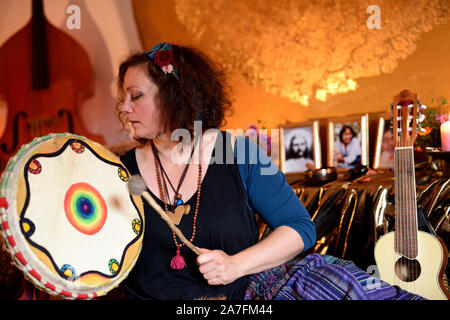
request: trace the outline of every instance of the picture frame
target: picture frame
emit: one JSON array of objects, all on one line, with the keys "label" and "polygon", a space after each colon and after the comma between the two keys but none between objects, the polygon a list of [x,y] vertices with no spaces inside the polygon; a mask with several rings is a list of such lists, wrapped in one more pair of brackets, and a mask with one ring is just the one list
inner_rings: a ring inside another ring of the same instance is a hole
[{"label": "picture frame", "polygon": [[327,124],[327,166],[336,168],[339,171],[346,171],[354,167],[359,163],[363,165],[368,165],[369,135],[369,114],[362,114],[360,115],[328,119]]},{"label": "picture frame", "polygon": [[391,115],[387,113],[378,116],[377,127],[376,139],[374,152],[373,159],[373,169],[389,170],[394,168],[394,152],[395,146],[394,137],[392,131],[392,122]]},{"label": "picture frame", "polygon": [[319,134],[319,120],[312,120],[309,121],[283,124],[279,125],[279,162],[280,170],[286,175],[298,174],[317,169],[322,168],[321,150],[321,146]]}]

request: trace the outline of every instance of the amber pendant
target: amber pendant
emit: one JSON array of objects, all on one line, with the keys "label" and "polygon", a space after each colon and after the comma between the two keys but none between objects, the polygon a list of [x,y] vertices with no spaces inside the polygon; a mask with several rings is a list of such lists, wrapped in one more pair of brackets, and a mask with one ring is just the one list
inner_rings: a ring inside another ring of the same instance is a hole
[{"label": "amber pendant", "polygon": [[178,225],[180,222],[183,216],[189,214],[190,210],[190,205],[186,204],[182,205],[180,205],[175,208],[174,212],[169,212],[169,216],[175,225]]}]

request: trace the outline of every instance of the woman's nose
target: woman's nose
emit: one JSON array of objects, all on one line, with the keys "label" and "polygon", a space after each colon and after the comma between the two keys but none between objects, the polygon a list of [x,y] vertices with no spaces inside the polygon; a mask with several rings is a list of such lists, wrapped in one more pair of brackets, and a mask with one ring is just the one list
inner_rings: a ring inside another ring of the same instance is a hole
[{"label": "woman's nose", "polygon": [[122,112],[126,112],[129,113],[133,112],[133,109],[131,103],[127,98],[123,103],[121,108],[122,110]]}]

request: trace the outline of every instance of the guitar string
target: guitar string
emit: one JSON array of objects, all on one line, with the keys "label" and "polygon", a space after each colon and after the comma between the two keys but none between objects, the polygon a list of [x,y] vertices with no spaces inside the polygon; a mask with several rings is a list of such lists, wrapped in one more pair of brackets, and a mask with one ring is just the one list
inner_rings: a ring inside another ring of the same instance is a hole
[{"label": "guitar string", "polygon": [[400,175],[399,172],[400,168],[399,163],[399,155],[400,149],[395,150],[395,151],[395,177],[396,175],[395,182],[395,206],[396,210],[395,214],[396,224],[394,248],[394,253],[393,251],[394,259],[393,257],[394,265],[394,273],[395,285],[398,285],[398,278],[395,272],[395,263],[397,259],[396,250],[400,251],[400,238],[399,240],[401,227],[400,207],[400,203],[401,194],[399,188],[400,183],[399,182]]},{"label": "guitar string", "polygon": [[[417,260],[418,256],[417,222],[416,220],[417,214],[414,214],[416,209],[415,192],[415,181],[414,160],[413,149],[412,146],[409,150],[409,159],[411,171],[410,178],[410,196],[411,200],[410,204],[411,208],[410,214],[411,226],[412,243],[414,256],[414,260]],[[415,278],[418,274],[420,266],[421,265],[417,265],[414,261],[413,266],[413,274]],[[416,278],[411,283],[413,288],[411,292],[416,292]]]},{"label": "guitar string", "polygon": [[[402,149],[399,149],[398,154],[398,181],[399,201],[398,206],[399,230],[397,231],[398,237],[398,254],[403,257],[404,251],[403,244],[403,240],[402,238],[404,234],[404,223],[402,211],[403,211],[403,197],[404,195],[401,189],[401,185],[403,184],[402,178],[403,180],[402,163]],[[396,276],[397,280],[397,282],[399,285],[401,284],[400,279],[400,277]]]},{"label": "guitar string", "polygon": [[[404,199],[402,203],[403,208],[402,213],[402,217],[404,225],[404,229],[405,239],[403,239],[403,249],[406,256],[406,260],[404,260],[405,264],[404,274],[406,285],[406,290],[410,291],[410,284],[407,280],[408,274],[409,261],[410,253],[410,245],[409,247],[410,239],[410,226],[408,225],[408,221],[407,217],[409,208],[409,205],[408,174],[407,170],[408,166],[408,154],[407,149],[402,149],[402,175],[403,179],[402,184],[404,188],[402,192],[404,196]],[[407,129],[407,125],[405,129]]]},{"label": "guitar string", "polygon": [[[414,173],[414,164],[412,161],[413,157],[412,150],[412,146],[409,150],[409,168],[411,168],[411,172],[409,176],[410,182],[409,186],[410,186],[409,194],[411,201],[408,203],[410,204],[409,219],[411,222],[410,229],[411,233],[412,255],[410,256],[416,258],[417,247],[416,240],[417,242],[415,231],[414,211],[414,207],[415,187],[413,181],[414,181],[413,177]],[[414,264],[414,259],[412,259],[413,267],[413,275],[415,276],[417,273],[417,267],[415,262]],[[412,288],[412,292],[415,292],[415,281],[411,281]]]},{"label": "guitar string", "polygon": [[[402,215],[403,220],[404,224],[404,229],[405,239],[403,239],[403,249],[406,256],[406,260],[404,260],[406,263],[404,271],[405,273],[404,275],[407,279],[408,273],[408,266],[409,262],[408,260],[410,255],[409,250],[409,246],[410,232],[409,227],[407,222],[408,206],[409,195],[408,194],[408,177],[407,168],[408,160],[406,150],[405,148],[402,152],[402,158],[403,166],[402,170],[403,182],[403,186],[405,186],[404,190],[402,190],[404,197]],[[406,281],[407,290],[409,290],[409,283]]]},{"label": "guitar string", "polygon": [[403,211],[403,205],[404,195],[401,189],[401,187],[403,183],[402,178],[403,180],[403,173],[402,152],[400,148],[399,153],[399,193],[400,191],[399,208],[400,227],[399,234],[399,252],[400,254],[404,254],[403,249],[404,251],[402,237],[404,234],[404,223],[402,211]]},{"label": "guitar string", "polygon": [[[400,187],[404,184],[403,179],[404,178],[403,171],[403,163],[402,150],[404,149],[400,149],[399,152],[399,189],[400,195],[399,212],[400,224],[400,228],[398,236],[399,244],[399,252],[401,256],[404,256],[404,240],[402,239],[404,235],[404,229],[405,225],[404,224],[403,213],[404,207],[403,209],[404,199],[404,194]],[[401,120],[401,134],[403,141],[405,136],[404,132],[405,128],[404,122],[405,121]],[[400,280],[402,280],[399,278],[397,283],[401,284]],[[400,110],[400,116],[401,114],[401,110]],[[401,269],[400,272],[402,271]]]},{"label": "guitar string", "polygon": [[411,242],[412,238],[411,229],[411,224],[408,218],[409,213],[410,215],[411,193],[411,187],[409,183],[410,181],[410,173],[408,170],[410,163],[409,158],[409,149],[404,149],[404,155],[405,167],[403,168],[404,172],[406,191],[405,211],[404,212],[403,219],[405,219],[406,231],[406,240],[403,244],[406,246],[405,251],[407,254],[406,261],[405,259],[406,265],[405,274],[406,278],[408,291],[411,291],[411,281],[408,281],[408,273],[411,266],[411,261],[412,253]]},{"label": "guitar string", "polygon": [[[405,195],[404,190],[400,189],[401,198],[400,207],[400,212],[399,212],[401,220],[402,227],[401,228],[399,236],[400,240],[401,252],[402,257],[406,256],[405,255],[405,241],[404,237],[407,237],[407,233],[404,216],[404,211]],[[400,186],[404,186],[405,185],[404,176],[405,178],[404,171],[404,164],[403,149],[401,149],[400,152],[400,182]],[[400,270],[401,273],[404,270]]]},{"label": "guitar string", "polygon": [[[417,270],[413,259],[415,251],[414,222],[412,218],[413,209],[413,199],[414,193],[413,178],[414,171],[413,169],[412,156],[411,152],[412,148],[408,149],[405,149],[405,160],[406,164],[405,168],[406,192],[407,201],[405,202],[406,206],[406,209],[404,217],[407,228],[407,240],[405,243],[407,247],[407,251],[408,255],[406,262],[407,262],[407,267],[405,271],[407,272],[407,276],[415,275]],[[411,292],[415,292],[415,282],[407,278],[408,290]],[[408,271],[412,273],[408,274]]]},{"label": "guitar string", "polygon": [[[410,178],[410,194],[411,200],[410,204],[412,207],[410,213],[410,219],[412,222],[411,227],[413,251],[414,255],[414,260],[417,260],[418,256],[418,249],[417,228],[416,215],[414,214],[416,209],[415,204],[415,176],[413,156],[413,148],[411,147],[409,151],[409,159],[411,171]],[[413,262],[413,273],[414,277],[416,277],[418,273],[420,266]],[[415,279],[411,283],[413,288],[412,292],[416,292],[416,283]]]},{"label": "guitar string", "polygon": [[[401,228],[401,222],[399,213],[400,211],[400,199],[401,195],[399,191],[399,184],[400,186],[399,179],[400,177],[399,172],[400,168],[399,163],[399,153],[401,149],[397,148],[399,145],[398,141],[400,129],[401,128],[397,128],[397,137],[396,148],[394,154],[395,165],[394,170],[395,168],[395,225],[394,244],[393,257],[392,261],[394,261],[394,284],[398,286],[398,278],[395,271],[395,264],[397,257],[396,250],[398,249],[400,252],[399,232]],[[399,126],[399,121],[396,119],[397,127]],[[396,116],[398,115],[398,111],[396,109]]]},{"label": "guitar string", "polygon": [[[412,213],[412,206],[411,208],[412,200],[412,179],[413,169],[411,166],[411,154],[410,149],[405,149],[405,160],[407,164],[405,168],[406,177],[407,185],[407,201],[406,203],[407,207],[407,211],[405,211],[405,220],[408,230],[408,240],[406,244],[408,248],[408,253],[409,257],[407,261],[407,267],[406,271],[408,276],[415,274],[415,264],[413,263],[414,243],[413,224],[410,218]],[[414,292],[414,282],[410,281],[410,278],[408,282],[408,287],[410,292]],[[412,263],[412,274],[408,274],[408,273]]]},{"label": "guitar string", "polygon": [[[400,253],[400,238],[401,224],[402,222],[400,214],[401,207],[400,209],[401,199],[401,194],[399,191],[401,174],[400,176],[400,149],[397,150],[396,165],[397,165],[396,170],[395,188],[396,188],[395,194],[397,195],[396,199],[396,205],[397,209],[396,216],[396,222],[398,218],[398,222],[397,225],[398,227],[396,231],[395,229],[395,243],[396,248]],[[393,278],[395,278],[395,284],[399,284],[397,275]],[[395,262],[397,258],[397,256],[394,251],[394,257],[393,261]],[[394,273],[395,271],[395,264],[394,266]]]}]

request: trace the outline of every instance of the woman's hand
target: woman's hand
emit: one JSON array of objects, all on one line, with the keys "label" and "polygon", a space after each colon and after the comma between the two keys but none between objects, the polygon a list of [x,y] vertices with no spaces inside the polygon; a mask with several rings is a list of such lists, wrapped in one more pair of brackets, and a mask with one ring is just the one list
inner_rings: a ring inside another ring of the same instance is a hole
[{"label": "woman's hand", "polygon": [[299,233],[289,226],[279,226],[272,231],[268,236],[255,244],[233,255],[229,255],[220,250],[210,250],[202,248],[197,248],[202,252],[197,258],[199,270],[210,285],[225,285],[230,283],[243,276],[260,272],[278,266],[287,261],[292,259],[302,252],[304,247],[304,243]]},{"label": "woman's hand", "polygon": [[233,257],[220,250],[210,250],[202,248],[197,248],[202,252],[197,258],[197,263],[199,266],[199,270],[210,285],[225,285],[231,283],[240,277],[238,273],[238,266],[233,261]]}]

